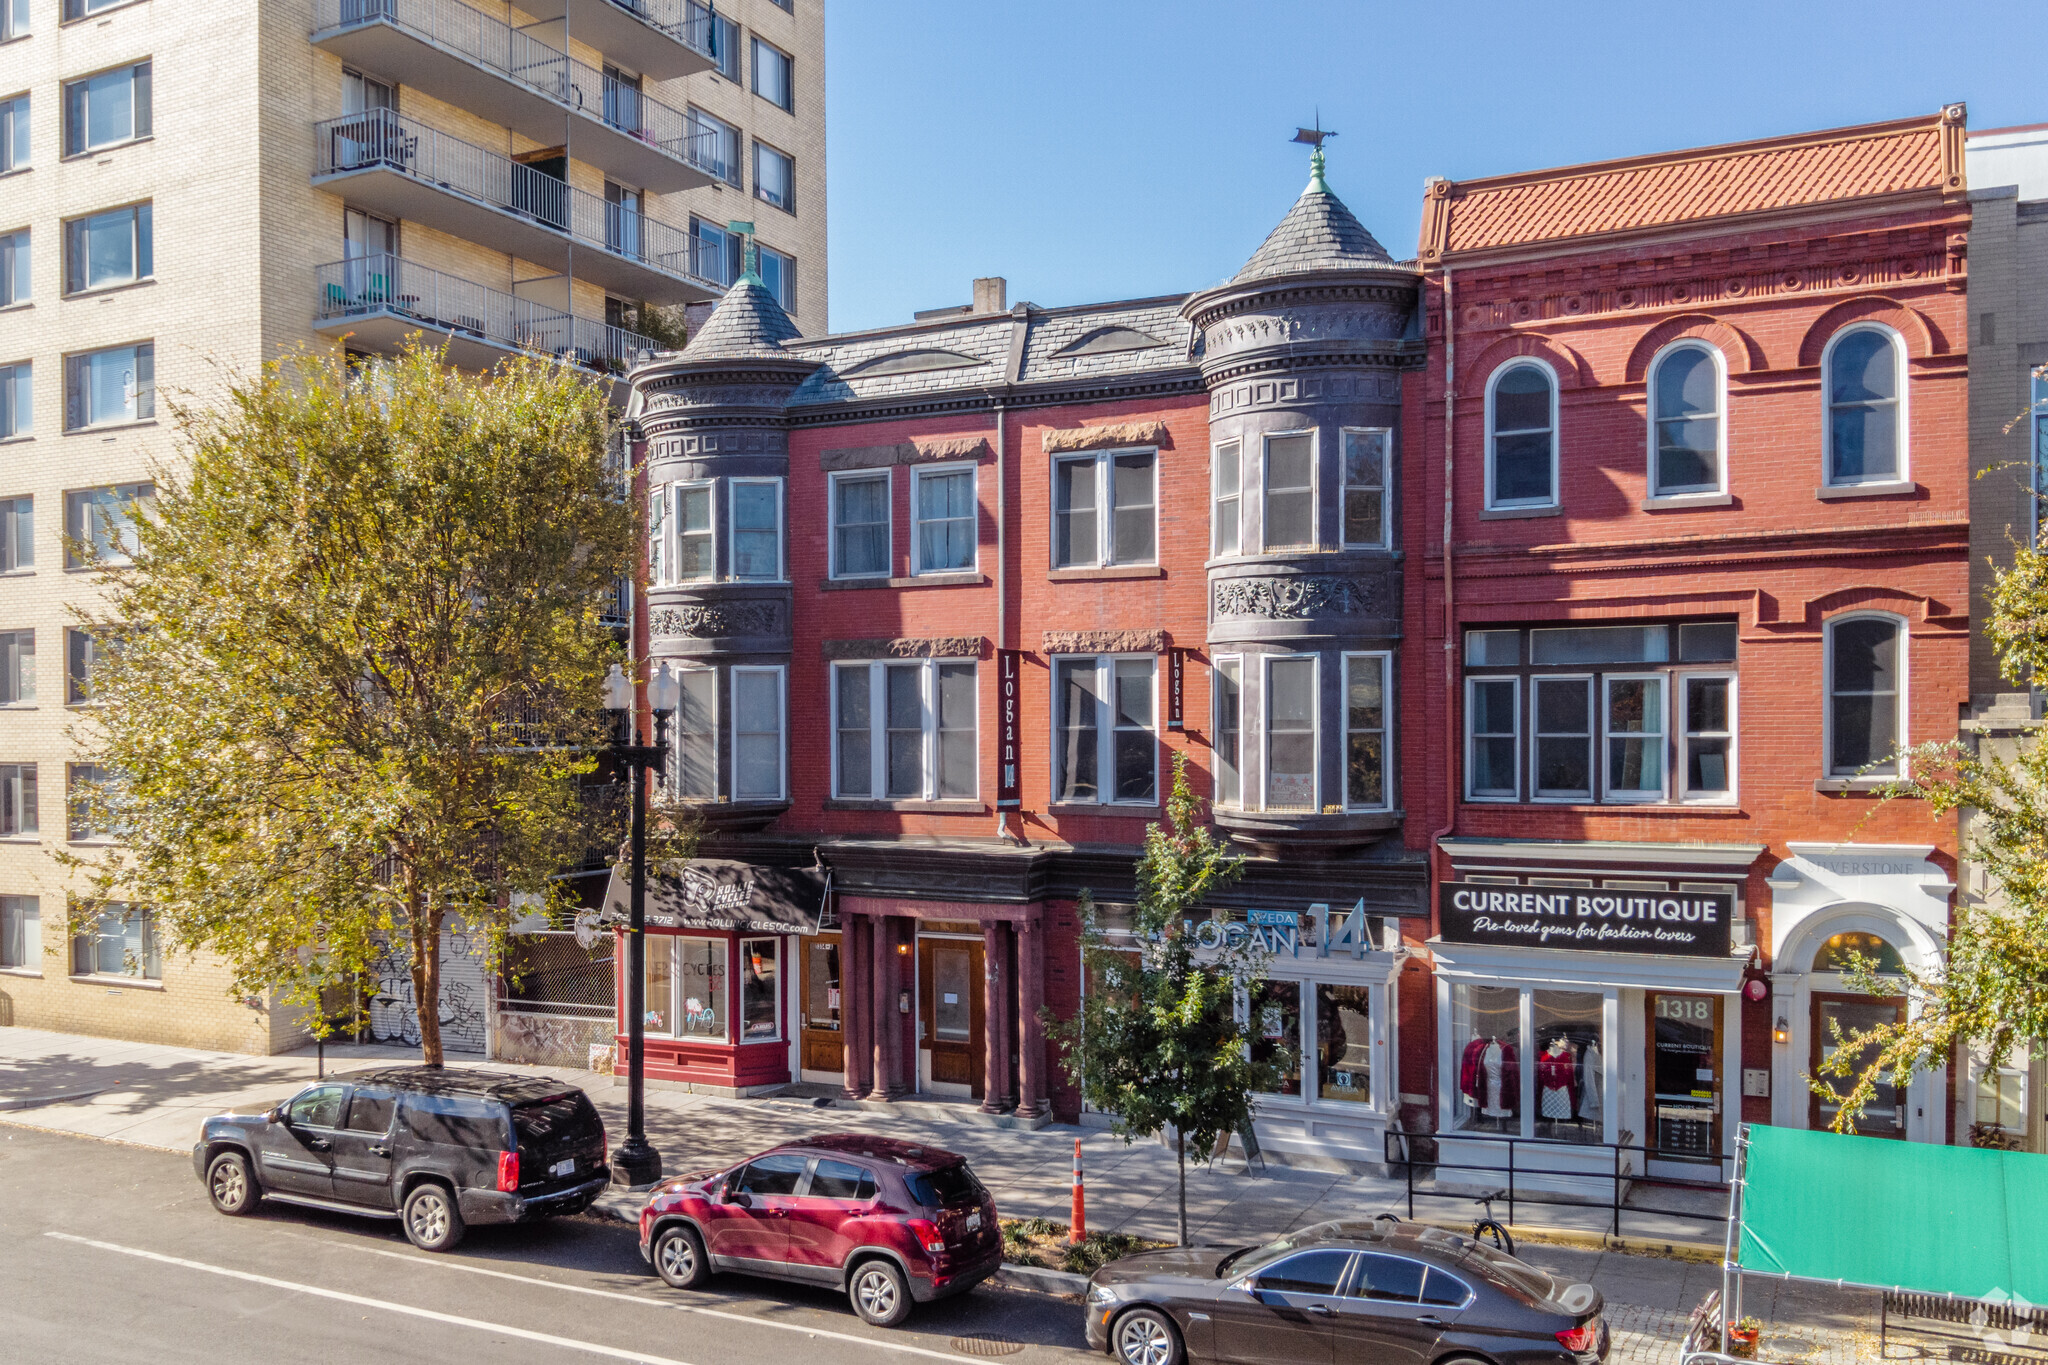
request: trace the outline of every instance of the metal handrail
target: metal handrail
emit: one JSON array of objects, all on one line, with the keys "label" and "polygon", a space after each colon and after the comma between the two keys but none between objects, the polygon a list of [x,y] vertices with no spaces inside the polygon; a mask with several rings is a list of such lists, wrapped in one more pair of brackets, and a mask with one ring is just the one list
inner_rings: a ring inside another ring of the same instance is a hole
[{"label": "metal handrail", "polygon": [[710,289],[723,289],[719,274],[698,269],[698,257],[715,254],[690,233],[642,210],[606,201],[531,166],[518,163],[388,109],[374,109],[315,123],[317,176],[376,169],[397,172],[526,219],[589,246]]},{"label": "metal handrail", "polygon": [[449,49],[569,109],[599,121],[717,179],[729,178],[716,131],[698,127],[686,114],[573,57],[557,47],[456,0],[315,0],[315,32],[377,22],[389,23]]},{"label": "metal handrail", "polygon": [[470,333],[511,347],[556,357],[590,371],[623,374],[639,351],[660,348],[654,340],[619,327],[552,308],[387,254],[377,254],[323,264],[314,268],[319,298],[315,319],[325,321],[377,311],[396,312],[440,330]]},{"label": "metal handrail", "polygon": [[[1516,1223],[1515,1205],[1521,1203],[1582,1208],[1601,1206],[1583,1199],[1550,1198],[1516,1189],[1516,1176],[1552,1176],[1611,1181],[1611,1233],[1619,1237],[1624,1182],[1653,1180],[1659,1185],[1717,1191],[1725,1190],[1730,1182],[1720,1179],[1699,1179],[1646,1175],[1649,1157],[1670,1155],[1666,1150],[1643,1144],[1556,1140],[1472,1132],[1407,1133],[1389,1130],[1383,1135],[1386,1164],[1404,1167],[1409,1218],[1415,1217],[1415,1167],[1478,1172],[1506,1179],[1503,1196],[1508,1204],[1508,1223]],[[1531,1166],[1517,1162],[1517,1147],[1529,1147],[1556,1152],[1568,1149],[1608,1151],[1613,1159],[1611,1171],[1603,1173],[1583,1166]],[[1501,1143],[1507,1146],[1507,1166],[1442,1160],[1442,1144],[1445,1140]],[[1631,1209],[1631,1212],[1726,1223],[1730,1214],[1671,1210]],[[1413,1143],[1428,1139],[1436,1151],[1436,1160],[1419,1160],[1413,1154]],[[1624,1169],[1623,1153],[1643,1153],[1642,1169]]]}]

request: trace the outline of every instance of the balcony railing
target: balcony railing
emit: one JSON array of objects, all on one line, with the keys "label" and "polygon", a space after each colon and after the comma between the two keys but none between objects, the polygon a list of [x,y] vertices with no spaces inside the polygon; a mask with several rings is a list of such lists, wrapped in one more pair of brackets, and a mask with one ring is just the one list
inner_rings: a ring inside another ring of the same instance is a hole
[{"label": "balcony railing", "polygon": [[717,132],[695,127],[682,112],[524,32],[455,0],[315,0],[315,32],[381,21],[410,32],[513,80],[572,110],[597,119],[617,131],[640,140],[715,178],[728,178]]},{"label": "balcony railing", "polygon": [[506,212],[585,245],[713,289],[722,289],[718,275],[696,268],[700,254],[713,271],[724,272],[708,242],[699,242],[683,229],[643,212],[572,187],[561,179],[466,142],[388,109],[376,109],[316,123],[317,176],[376,170],[394,172]]},{"label": "balcony railing", "polygon": [[389,255],[373,255],[324,264],[316,268],[319,299],[316,319],[328,321],[377,312],[398,313],[435,330],[467,334],[516,349],[548,355],[596,372],[623,374],[641,350],[660,350],[659,343],[631,331],[555,309]]}]

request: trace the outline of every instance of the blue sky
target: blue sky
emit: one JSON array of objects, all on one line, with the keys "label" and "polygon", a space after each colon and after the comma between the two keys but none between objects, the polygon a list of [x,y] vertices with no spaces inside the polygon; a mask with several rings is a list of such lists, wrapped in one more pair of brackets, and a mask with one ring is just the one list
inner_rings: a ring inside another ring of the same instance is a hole
[{"label": "blue sky", "polygon": [[1358,0],[1267,0],[1263,3],[1148,0],[826,0],[831,327],[843,331],[907,321],[913,310],[967,302],[973,276],[1006,275],[1012,299],[1053,305],[1186,291],[1225,279],[1255,248],[1307,181],[1306,149],[1286,141],[1317,114],[1341,134],[1330,143],[1331,186],[1397,257],[1413,255],[1425,176],[1463,178],[1934,112],[1945,101],[1968,100],[1974,129],[2048,121],[2048,90],[2037,55],[2040,12],[2020,3],[1662,3],[1384,4]]}]

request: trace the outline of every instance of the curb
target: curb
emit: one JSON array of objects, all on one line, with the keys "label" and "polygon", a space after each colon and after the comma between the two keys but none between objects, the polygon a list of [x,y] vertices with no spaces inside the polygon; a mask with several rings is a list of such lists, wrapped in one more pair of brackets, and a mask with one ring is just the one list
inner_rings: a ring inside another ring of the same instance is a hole
[{"label": "curb", "polygon": [[90,1098],[102,1092],[104,1088],[89,1089],[6,1100],[0,1100],[0,1111],[18,1111]]},{"label": "curb", "polygon": [[597,1196],[586,1212],[615,1221],[637,1226],[640,1213],[647,1203],[647,1191],[634,1192],[619,1190],[611,1190]]},{"label": "curb", "polygon": [[1084,1297],[1089,1283],[1089,1277],[1062,1271],[1005,1263],[983,1283],[993,1287],[1041,1294],[1067,1300],[1078,1301]]}]

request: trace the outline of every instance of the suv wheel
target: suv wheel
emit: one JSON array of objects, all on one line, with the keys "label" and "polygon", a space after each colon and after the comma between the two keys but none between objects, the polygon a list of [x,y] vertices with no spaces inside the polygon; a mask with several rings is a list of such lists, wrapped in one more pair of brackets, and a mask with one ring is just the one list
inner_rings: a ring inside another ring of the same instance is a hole
[{"label": "suv wheel", "polygon": [[695,1230],[687,1225],[677,1224],[664,1229],[656,1238],[652,1253],[653,1264],[661,1278],[670,1286],[686,1290],[699,1288],[708,1280],[710,1272],[702,1242]]},{"label": "suv wheel", "polygon": [[256,1183],[246,1157],[238,1152],[229,1151],[218,1155],[208,1167],[207,1186],[210,1199],[217,1211],[229,1216],[242,1216],[253,1212],[261,1198],[261,1192]]},{"label": "suv wheel", "polygon": [[447,1187],[429,1182],[417,1186],[406,1198],[402,1212],[404,1229],[410,1241],[423,1250],[438,1252],[450,1250],[461,1241],[466,1230],[454,1196]]},{"label": "suv wheel", "polygon": [[856,1267],[849,1285],[849,1297],[853,1307],[862,1319],[876,1326],[893,1327],[908,1317],[912,1304],[908,1284],[902,1272],[890,1261],[877,1257]]},{"label": "suv wheel", "polygon": [[1127,1313],[1116,1323],[1112,1335],[1113,1354],[1125,1365],[1181,1365],[1184,1355],[1178,1334],[1173,1325],[1163,1314],[1151,1309],[1138,1309]]}]

